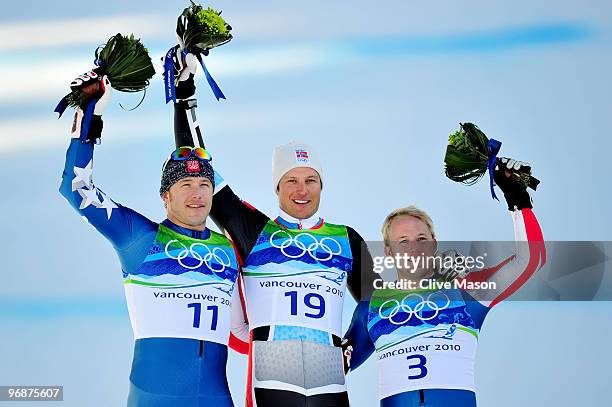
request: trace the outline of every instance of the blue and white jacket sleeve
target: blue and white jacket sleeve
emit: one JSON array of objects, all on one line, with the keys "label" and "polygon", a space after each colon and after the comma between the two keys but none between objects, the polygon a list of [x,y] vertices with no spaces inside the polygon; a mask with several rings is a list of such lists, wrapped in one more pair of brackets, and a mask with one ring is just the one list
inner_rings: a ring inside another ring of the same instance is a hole
[{"label": "blue and white jacket sleeve", "polygon": [[[112,243],[116,250],[121,251],[127,248],[157,225],[142,215],[113,201],[108,195],[94,185],[93,180],[93,157],[94,143],[82,140],[78,136],[80,132],[80,123],[82,116],[82,111],[77,108],[72,133],[73,137],[67,151],[60,192],[82,217],[86,219],[89,223]],[[89,132],[101,132],[102,128],[101,116],[93,116]]]}]

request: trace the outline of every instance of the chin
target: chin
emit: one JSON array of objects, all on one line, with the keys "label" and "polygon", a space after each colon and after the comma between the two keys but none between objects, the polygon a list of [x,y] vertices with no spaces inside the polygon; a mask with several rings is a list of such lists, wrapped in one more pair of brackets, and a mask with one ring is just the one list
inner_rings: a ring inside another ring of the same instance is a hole
[{"label": "chin", "polygon": [[193,226],[198,226],[205,225],[206,221],[206,218],[202,218],[204,219],[195,220]]},{"label": "chin", "polygon": [[205,224],[206,218],[190,218],[185,221],[186,224],[193,227],[200,226],[204,224]]},{"label": "chin", "polygon": [[301,207],[303,208],[297,208],[299,209],[295,212],[300,215],[295,217],[298,217],[296,218],[304,219],[309,217],[313,215],[316,211],[314,208],[307,208]]}]

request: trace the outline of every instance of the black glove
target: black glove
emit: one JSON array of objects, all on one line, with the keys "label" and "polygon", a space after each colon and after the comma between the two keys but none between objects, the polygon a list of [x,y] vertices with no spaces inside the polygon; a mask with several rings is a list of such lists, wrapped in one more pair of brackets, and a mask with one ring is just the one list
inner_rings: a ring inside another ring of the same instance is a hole
[{"label": "black glove", "polygon": [[527,174],[531,175],[531,167],[529,163],[521,162],[510,158],[498,157],[495,164],[494,177],[495,184],[502,190],[510,211],[518,210],[526,208],[532,208],[532,203],[531,198],[527,190],[525,185],[520,182],[519,177],[519,173],[522,175]]}]

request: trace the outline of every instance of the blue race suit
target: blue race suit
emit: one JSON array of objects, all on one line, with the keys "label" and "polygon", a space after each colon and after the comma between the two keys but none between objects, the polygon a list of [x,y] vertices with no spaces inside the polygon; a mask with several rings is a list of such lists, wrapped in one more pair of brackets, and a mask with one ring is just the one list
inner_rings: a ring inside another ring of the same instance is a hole
[{"label": "blue race suit", "polygon": [[[203,406],[226,407],[233,406],[226,377],[227,345],[229,334],[231,300],[238,271],[238,266],[233,245],[226,237],[207,229],[200,231],[183,228],[166,219],[159,224],[134,211],[115,202],[92,183],[93,153],[94,145],[73,138],[67,152],[60,192],[84,218],[110,241],[117,253],[122,267],[129,312],[135,339],[128,405],[147,407],[199,407]],[[96,120],[101,121],[100,116],[94,116],[93,129]]]}]

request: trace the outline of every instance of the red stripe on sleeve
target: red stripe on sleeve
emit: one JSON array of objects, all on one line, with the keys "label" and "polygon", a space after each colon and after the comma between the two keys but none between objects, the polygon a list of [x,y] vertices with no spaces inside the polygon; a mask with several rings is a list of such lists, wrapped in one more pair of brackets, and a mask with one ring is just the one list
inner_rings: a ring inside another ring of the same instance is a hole
[{"label": "red stripe on sleeve", "polygon": [[244,297],[242,285],[242,278],[239,278],[238,281],[239,296],[241,303],[242,308],[245,322],[249,323],[248,319],[248,316],[246,312],[246,303]]},{"label": "red stripe on sleeve", "polygon": [[252,360],[253,346],[252,333],[249,333],[249,341],[248,358],[247,377],[246,390],[246,394],[245,407],[254,407],[253,399],[252,376],[253,372],[252,371]]},{"label": "red stripe on sleeve", "polygon": [[507,298],[519,289],[543,264],[540,261],[543,255],[545,261],[545,247],[541,230],[536,218],[531,209],[525,208],[522,213],[527,235],[527,239],[529,247],[529,262],[525,269],[511,285],[491,302],[490,309]]},{"label": "red stripe on sleeve", "polygon": [[243,341],[238,338],[232,333],[230,331],[230,336],[228,346],[235,351],[242,354],[248,354],[249,349],[249,345],[248,343]]},{"label": "red stripe on sleeve", "polygon": [[256,208],[246,201],[243,200],[241,201],[244,206],[245,204],[245,206],[253,211],[256,211]]},{"label": "red stripe on sleeve", "polygon": [[528,241],[533,241],[535,246],[539,249],[540,258],[541,262],[540,267],[542,267],[546,262],[546,248],[542,231],[537,219],[533,213],[531,209],[523,209],[522,211],[523,217],[525,221],[527,233]]}]

